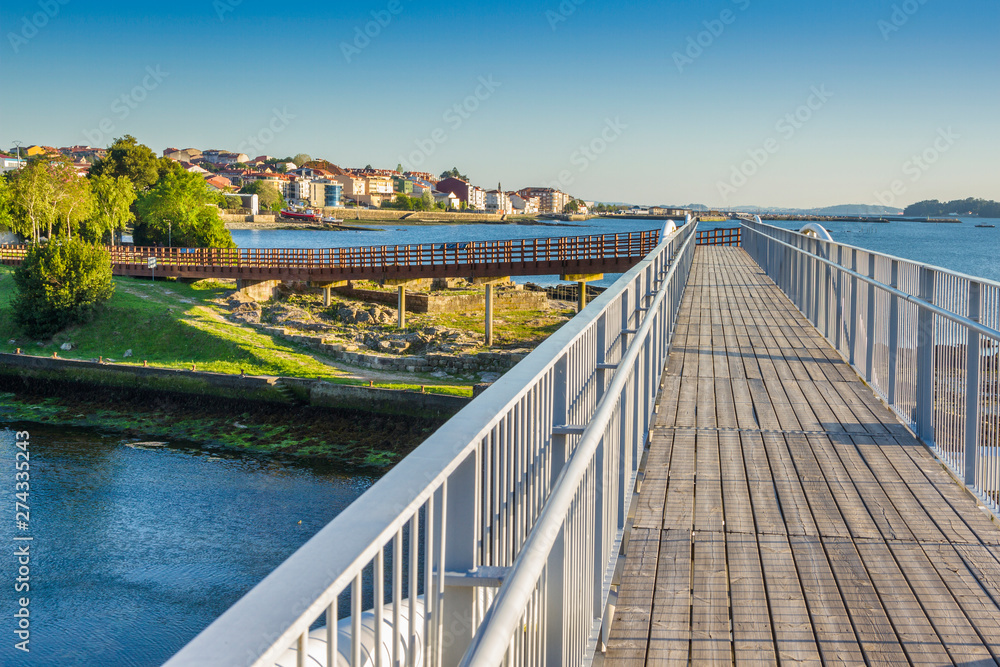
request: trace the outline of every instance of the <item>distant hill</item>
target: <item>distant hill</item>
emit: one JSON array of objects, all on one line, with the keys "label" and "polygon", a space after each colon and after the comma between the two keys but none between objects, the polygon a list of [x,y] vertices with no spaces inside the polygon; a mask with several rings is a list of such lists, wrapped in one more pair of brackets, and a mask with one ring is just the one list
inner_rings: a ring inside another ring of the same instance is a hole
[{"label": "distant hill", "polygon": [[857,204],[848,204],[808,209],[773,207],[743,206],[733,207],[732,210],[790,215],[841,216],[903,215],[903,209],[893,207]]},{"label": "distant hill", "polygon": [[982,199],[969,198],[964,200],[955,200],[943,203],[937,200],[921,201],[905,208],[905,215],[917,217],[936,217],[956,215],[970,215],[989,218],[1000,218],[1000,203]]}]

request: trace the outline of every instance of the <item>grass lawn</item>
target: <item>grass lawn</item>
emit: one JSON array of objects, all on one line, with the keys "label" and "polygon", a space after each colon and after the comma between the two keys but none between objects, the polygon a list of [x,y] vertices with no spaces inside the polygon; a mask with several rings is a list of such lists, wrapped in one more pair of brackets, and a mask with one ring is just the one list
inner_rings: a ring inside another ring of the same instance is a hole
[{"label": "grass lawn", "polygon": [[[92,322],[66,329],[49,340],[38,341],[25,337],[13,324],[10,305],[15,293],[11,267],[0,266],[0,352],[13,352],[20,347],[25,354],[50,356],[56,351],[60,357],[86,360],[102,358],[120,363],[142,365],[144,360],[157,367],[190,369],[193,362],[198,370],[232,374],[269,375],[325,379],[333,382],[363,384],[368,382],[343,377],[346,373],[325,363],[322,356],[309,349],[224,320],[212,300],[224,294],[228,289],[207,280],[192,284],[168,281],[152,281],[120,277],[115,278],[115,294]],[[430,391],[460,395],[472,395],[470,386],[439,385],[431,378],[419,378],[414,384],[375,382],[376,387],[417,389],[423,384]],[[58,349],[66,341],[76,346],[71,352]],[[133,351],[130,358],[123,357],[127,349]]]}]

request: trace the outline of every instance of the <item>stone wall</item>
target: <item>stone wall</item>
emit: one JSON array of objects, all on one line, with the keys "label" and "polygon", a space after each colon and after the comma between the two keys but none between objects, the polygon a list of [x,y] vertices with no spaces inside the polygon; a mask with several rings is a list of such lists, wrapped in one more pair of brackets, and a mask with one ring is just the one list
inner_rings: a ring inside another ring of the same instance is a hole
[{"label": "stone wall", "polygon": [[355,366],[383,371],[404,372],[427,372],[442,371],[452,374],[462,374],[486,372],[505,373],[526,357],[528,352],[524,351],[508,352],[482,352],[477,354],[455,355],[439,353],[430,353],[420,356],[402,355],[398,356],[384,355],[356,350],[350,350],[343,344],[328,344],[323,337],[297,333],[284,328],[258,325],[261,330],[275,336],[294,342],[307,345],[336,359]]},{"label": "stone wall", "polygon": [[0,353],[0,380],[13,380],[17,383],[52,382],[108,387],[122,387],[148,391],[223,397],[244,400],[287,403],[289,398],[278,385],[290,386],[300,401],[313,405],[392,414],[449,417],[469,403],[470,399],[464,397],[335,384],[313,379],[244,376],[184,370],[147,367]]},{"label": "stone wall", "polygon": [[[412,293],[408,291],[406,295],[406,311],[414,313],[439,313],[450,312],[485,311],[485,294]],[[539,310],[545,307],[547,300],[546,292],[533,292],[518,290],[495,292],[494,299],[494,306],[497,312],[515,310]],[[397,293],[348,287],[334,289],[337,293],[347,297],[373,303],[381,303],[395,307],[399,304]]]}]

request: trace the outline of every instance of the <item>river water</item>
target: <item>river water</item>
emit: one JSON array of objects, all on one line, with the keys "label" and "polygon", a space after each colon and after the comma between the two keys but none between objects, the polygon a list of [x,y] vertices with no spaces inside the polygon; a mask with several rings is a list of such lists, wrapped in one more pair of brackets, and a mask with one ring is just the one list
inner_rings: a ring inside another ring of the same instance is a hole
[{"label": "river water", "polygon": [[[206,451],[193,444],[172,443],[167,447],[130,446],[118,437],[85,430],[20,423],[30,433],[29,530],[18,530],[15,520],[15,447],[12,429],[0,431],[0,541],[5,541],[0,567],[0,635],[0,665],[156,666],[178,650],[372,484],[373,479],[345,476],[327,467]],[[893,223],[889,224],[829,223],[835,240],[1000,281],[1000,222],[969,218],[962,224]],[[620,233],[661,228],[662,220],[591,220],[571,227],[506,225],[387,226],[372,232],[296,231],[235,231],[232,235],[240,247],[336,247],[432,243]],[[29,597],[31,654],[14,650],[18,597]],[[19,566],[12,554],[30,535],[30,592],[14,593]],[[558,282],[557,276],[520,279],[546,283]],[[734,223],[703,223],[700,228],[733,227]],[[999,225],[994,229],[974,227],[982,221]]]},{"label": "river water", "polygon": [[[195,446],[137,447],[92,431],[20,423],[17,428],[29,431],[29,530],[18,530],[15,518],[15,458],[14,431],[0,429],[0,538],[3,542],[0,577],[0,665],[34,665],[153,666],[161,664],[264,577],[374,482],[370,478],[344,476],[321,466],[205,451]],[[30,654],[15,649],[16,614],[20,597],[28,597]],[[12,553],[25,544],[29,544],[30,591],[15,593],[19,565]],[[26,536],[33,538],[30,542],[13,539]]]},{"label": "river water", "polygon": [[[573,223],[569,226],[495,224],[408,226],[391,224],[379,226],[376,231],[234,230],[232,234],[237,246],[247,248],[323,248],[440,243],[458,241],[510,240],[526,238],[568,237],[595,234],[609,234],[662,229],[664,221],[636,218],[622,219],[597,219]],[[1000,220],[961,217],[963,224],[918,223],[914,222],[868,223],[824,222],[836,241],[931,264],[976,276],[1000,281]],[[558,283],[558,276],[536,276],[518,279],[519,282]],[[700,223],[700,229],[737,226],[735,221],[719,223]],[[765,222],[787,228],[799,228],[804,223]],[[595,285],[608,286],[618,277],[609,275]],[[978,228],[975,224],[995,224],[997,228]]]}]

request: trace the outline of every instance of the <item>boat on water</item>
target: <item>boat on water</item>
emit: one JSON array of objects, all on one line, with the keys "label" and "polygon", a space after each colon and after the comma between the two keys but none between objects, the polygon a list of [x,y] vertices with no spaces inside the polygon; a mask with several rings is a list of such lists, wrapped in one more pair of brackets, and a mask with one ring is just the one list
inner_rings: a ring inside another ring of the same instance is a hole
[{"label": "boat on water", "polygon": [[282,217],[303,221],[330,224],[339,224],[344,222],[344,220],[331,216],[325,216],[310,209],[299,210],[287,209],[280,212]]},{"label": "boat on water", "polygon": [[322,216],[310,210],[297,211],[285,209],[280,212],[281,216],[292,219],[316,222],[322,221]]},{"label": "boat on water", "polygon": [[976,224],[975,227],[986,228],[994,228],[997,226],[993,224],[989,224],[981,223],[980,224]]}]

